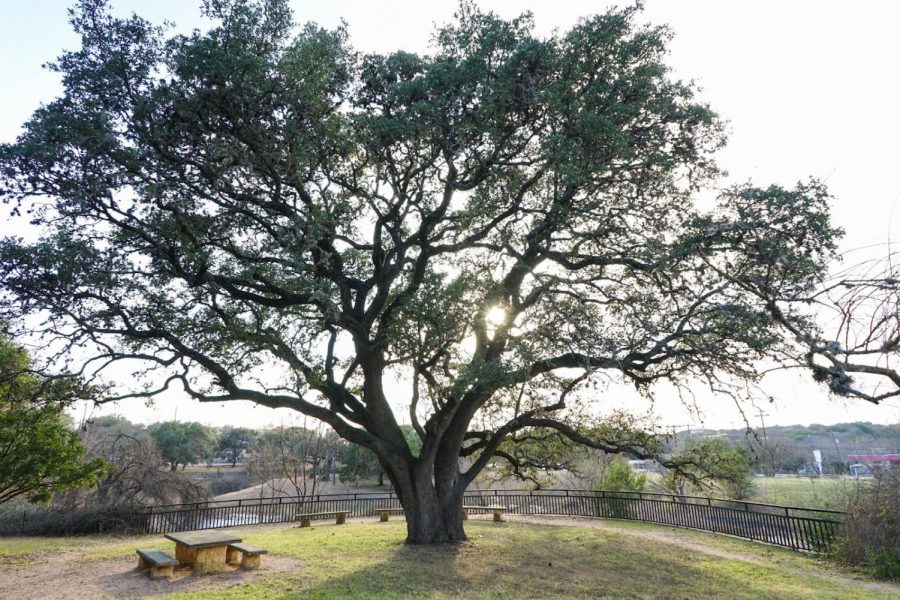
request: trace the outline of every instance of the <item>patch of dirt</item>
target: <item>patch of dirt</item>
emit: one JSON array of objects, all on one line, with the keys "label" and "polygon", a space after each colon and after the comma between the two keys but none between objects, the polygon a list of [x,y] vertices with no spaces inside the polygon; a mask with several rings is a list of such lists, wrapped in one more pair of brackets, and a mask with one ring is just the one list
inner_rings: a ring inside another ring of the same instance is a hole
[{"label": "patch of dirt", "polygon": [[[761,566],[772,566],[770,562],[753,555],[727,550],[700,542],[685,539],[675,532],[661,528],[653,531],[616,528],[612,527],[601,519],[542,516],[525,516],[515,515],[512,520],[519,522],[553,526],[569,526],[588,527],[615,532],[619,534],[642,538],[725,559],[745,562]],[[819,570],[798,568],[780,564],[780,569],[802,575],[818,577],[829,581],[862,587],[895,597],[900,597],[900,585],[886,582],[869,581],[831,573],[826,573]]]},{"label": "patch of dirt", "polygon": [[8,564],[0,571],[0,597],[18,600],[92,600],[100,598],[142,598],[174,593],[227,588],[288,571],[296,570],[303,562],[289,557],[267,555],[262,557],[261,568],[254,570],[245,570],[229,566],[227,571],[221,573],[197,575],[188,567],[177,568],[172,579],[151,580],[144,571],[137,570],[137,555],[133,560],[119,559],[83,562],[80,552],[66,552],[39,556],[26,563]]}]

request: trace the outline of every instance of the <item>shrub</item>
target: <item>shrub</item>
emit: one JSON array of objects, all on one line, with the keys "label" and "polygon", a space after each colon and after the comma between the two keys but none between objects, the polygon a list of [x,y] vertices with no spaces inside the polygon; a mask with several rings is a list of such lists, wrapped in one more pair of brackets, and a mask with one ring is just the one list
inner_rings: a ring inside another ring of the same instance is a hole
[{"label": "shrub", "polygon": [[836,555],[846,563],[866,567],[875,577],[900,579],[900,468],[877,468],[872,480],[857,486],[848,503],[847,514],[834,548]]},{"label": "shrub", "polygon": [[33,505],[15,512],[4,512],[0,517],[0,535],[39,535],[48,536],[113,533],[139,533],[135,517],[138,506],[111,506],[89,507],[67,510],[51,507]]},{"label": "shrub", "polygon": [[635,499],[629,493],[642,492],[646,486],[647,478],[645,473],[634,471],[625,458],[615,457],[603,470],[602,475],[594,489],[612,492],[623,492],[622,496],[614,495],[610,497],[606,495],[594,499],[595,505],[595,514],[599,516],[624,519],[637,519]]},{"label": "shrub", "polygon": [[647,477],[645,473],[634,471],[626,460],[622,459],[616,459],[606,469],[600,482],[599,489],[611,491],[628,492],[640,492],[644,490],[647,481]]},{"label": "shrub", "polygon": [[728,442],[720,437],[691,440],[685,450],[673,458],[674,462],[680,464],[679,469],[669,471],[660,483],[661,487],[671,494],[681,495],[718,489],[730,498],[740,500],[752,495],[753,485],[750,460],[744,447],[732,448]]}]

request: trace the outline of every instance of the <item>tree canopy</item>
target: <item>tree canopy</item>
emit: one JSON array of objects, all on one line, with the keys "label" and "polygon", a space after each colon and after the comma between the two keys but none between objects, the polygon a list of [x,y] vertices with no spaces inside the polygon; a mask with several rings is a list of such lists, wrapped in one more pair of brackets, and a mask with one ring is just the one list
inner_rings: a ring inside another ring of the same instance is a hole
[{"label": "tree canopy", "polygon": [[[700,380],[720,389],[727,381],[753,380],[762,360],[808,363],[835,392],[866,397],[849,377],[856,367],[842,348],[822,344],[806,304],[816,295],[841,232],[829,222],[827,190],[814,180],[789,188],[742,185],[721,190],[716,207],[703,212],[693,203],[695,193],[719,176],[712,154],[724,144],[723,123],[664,63],[669,30],[638,24],[638,8],[612,9],[545,38],[534,35],[529,13],[507,21],[464,1],[451,22],[437,28],[430,53],[359,54],[350,47],[346,30],[295,25],[287,0],[212,0],[203,4],[213,28],[177,36],[136,16],[115,19],[102,0],[81,0],[71,19],[83,46],[61,56],[52,68],[61,75],[65,93],[37,110],[16,143],[0,146],[0,194],[46,227],[47,236],[35,244],[7,238],[0,247],[4,313],[40,314],[39,331],[70,348],[95,350],[86,373],[142,362],[149,388],[123,388],[109,399],[151,396],[175,385],[200,401],[250,400],[270,407],[288,407],[328,423],[341,437],[374,451],[404,503],[411,543],[464,539],[459,510],[463,491],[503,445],[551,434],[608,451],[647,456],[655,450],[647,437],[588,424],[605,382],[630,382],[647,394],[660,379],[685,388]],[[395,409],[403,409],[422,443],[417,456],[406,441]],[[395,379],[406,383],[403,396],[384,384]]]},{"label": "tree canopy", "polygon": [[83,460],[85,449],[63,411],[65,404],[83,396],[76,383],[70,380],[43,381],[29,371],[30,360],[27,353],[5,339],[0,338],[0,504],[21,496],[32,502],[47,502],[55,492],[82,486],[91,486],[105,473],[106,463],[101,459]]},{"label": "tree canopy", "polygon": [[174,472],[179,464],[185,466],[196,461],[211,459],[217,446],[216,434],[210,429],[197,422],[188,422],[168,421],[153,425],[150,429],[150,435],[155,442],[161,457],[170,463],[170,469]]},{"label": "tree canopy", "polygon": [[229,460],[234,468],[242,452],[248,450],[256,439],[256,432],[252,429],[241,427],[231,427],[221,432],[218,438],[218,450],[224,459]]}]

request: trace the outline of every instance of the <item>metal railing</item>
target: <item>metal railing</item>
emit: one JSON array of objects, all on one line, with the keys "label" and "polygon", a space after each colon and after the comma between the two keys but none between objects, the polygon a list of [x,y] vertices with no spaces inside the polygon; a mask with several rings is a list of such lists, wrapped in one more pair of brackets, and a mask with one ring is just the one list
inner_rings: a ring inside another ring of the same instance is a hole
[{"label": "metal railing", "polygon": [[[835,537],[844,514],[839,511],[784,506],[702,497],[651,493],[567,490],[513,491],[500,490],[468,490],[462,502],[467,505],[506,505],[508,514],[529,515],[553,515],[623,519],[710,531],[801,550],[824,551]],[[395,493],[381,493],[332,494],[301,497],[280,497],[152,506],[135,513],[133,527],[147,533],[158,533],[233,526],[294,521],[300,513],[346,510],[354,517],[374,516],[376,508],[401,506]]]}]

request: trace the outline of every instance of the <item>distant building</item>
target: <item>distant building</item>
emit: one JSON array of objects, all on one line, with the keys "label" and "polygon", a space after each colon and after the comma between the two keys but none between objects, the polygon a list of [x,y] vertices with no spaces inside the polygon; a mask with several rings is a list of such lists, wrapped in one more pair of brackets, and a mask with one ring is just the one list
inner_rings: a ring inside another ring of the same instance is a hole
[{"label": "distant building", "polygon": [[658,473],[662,471],[661,466],[654,459],[645,459],[641,460],[628,460],[629,465],[633,470],[641,472],[649,472]]},{"label": "distant building", "polygon": [[900,468],[900,454],[878,454],[864,455],[852,454],[847,456],[851,473],[853,476],[861,476],[870,475],[873,466],[894,466]]}]

